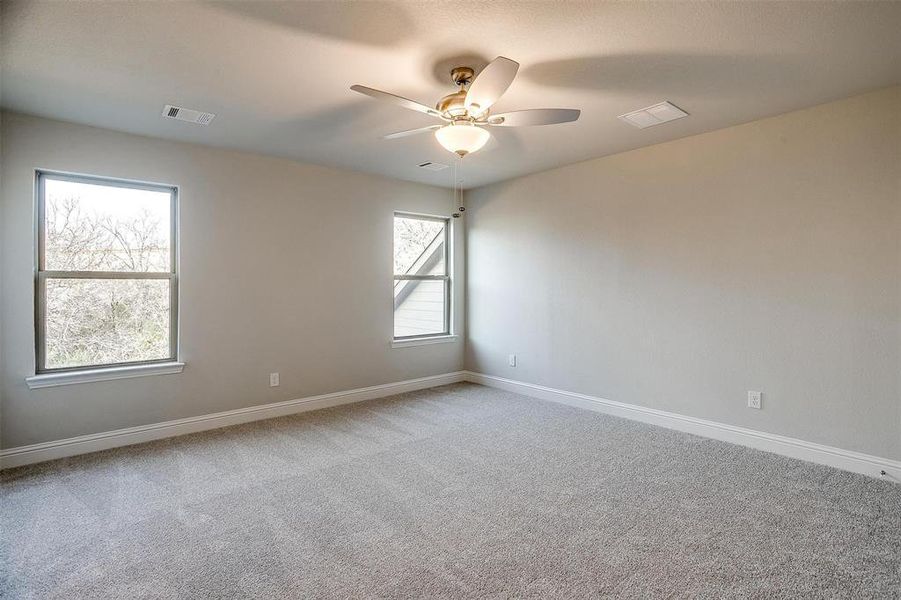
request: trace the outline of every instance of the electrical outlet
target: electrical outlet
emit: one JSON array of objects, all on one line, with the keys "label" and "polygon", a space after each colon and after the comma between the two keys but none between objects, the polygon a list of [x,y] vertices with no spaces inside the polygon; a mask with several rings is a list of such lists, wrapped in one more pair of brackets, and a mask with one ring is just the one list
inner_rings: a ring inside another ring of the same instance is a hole
[{"label": "electrical outlet", "polygon": [[511,353],[508,357],[508,363],[510,367],[516,367],[516,355]]},{"label": "electrical outlet", "polygon": [[277,387],[280,385],[279,380],[279,373],[277,372],[273,372],[275,373],[270,373],[269,378],[269,383],[270,387]]},{"label": "electrical outlet", "polygon": [[749,408],[760,410],[761,409],[762,393],[758,391],[749,391],[747,404]]}]

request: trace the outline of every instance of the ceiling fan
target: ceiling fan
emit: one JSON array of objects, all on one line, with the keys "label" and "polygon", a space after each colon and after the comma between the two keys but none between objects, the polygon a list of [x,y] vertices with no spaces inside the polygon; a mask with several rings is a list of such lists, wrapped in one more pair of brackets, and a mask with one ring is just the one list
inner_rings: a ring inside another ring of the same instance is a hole
[{"label": "ceiling fan", "polygon": [[437,140],[446,149],[463,157],[482,148],[491,136],[485,127],[503,126],[509,127],[547,125],[570,122],[579,119],[580,109],[529,109],[491,115],[490,109],[513,82],[519,67],[519,63],[504,57],[497,57],[474,78],[474,70],[469,67],[457,67],[451,70],[452,81],[460,88],[455,92],[444,96],[433,108],[397,95],[360,85],[354,85],[349,89],[376,99],[390,102],[440,119],[444,123],[385,135],[383,139],[394,139],[433,131]]}]

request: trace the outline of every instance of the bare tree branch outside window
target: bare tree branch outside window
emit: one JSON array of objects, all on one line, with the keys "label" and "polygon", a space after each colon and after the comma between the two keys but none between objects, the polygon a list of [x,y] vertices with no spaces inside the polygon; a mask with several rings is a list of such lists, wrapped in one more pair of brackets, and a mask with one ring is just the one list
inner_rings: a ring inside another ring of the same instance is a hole
[{"label": "bare tree branch outside window", "polygon": [[173,189],[167,188],[128,187],[118,182],[107,185],[102,181],[41,174],[42,214],[41,224],[42,252],[38,281],[40,302],[38,331],[42,333],[43,363],[38,370],[68,369],[80,367],[163,360],[175,357],[172,346],[172,287],[175,283],[172,256]]}]

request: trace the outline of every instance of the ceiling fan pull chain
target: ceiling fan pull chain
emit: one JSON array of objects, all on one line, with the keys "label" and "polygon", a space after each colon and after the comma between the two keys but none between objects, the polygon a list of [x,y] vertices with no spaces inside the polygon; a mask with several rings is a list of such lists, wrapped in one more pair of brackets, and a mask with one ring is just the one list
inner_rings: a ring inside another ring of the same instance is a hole
[{"label": "ceiling fan pull chain", "polygon": [[454,196],[454,203],[457,207],[457,211],[452,214],[452,218],[459,218],[463,215],[460,214],[465,211],[465,207],[463,204],[462,174],[458,174],[458,167],[462,172],[462,156],[457,156],[454,162],[454,184],[453,188]]},{"label": "ceiling fan pull chain", "polygon": [[459,213],[465,212],[465,200],[463,186],[463,176],[462,172],[463,162],[463,156],[458,159],[461,169],[461,173],[459,179],[459,194],[458,209]]},{"label": "ceiling fan pull chain", "polygon": [[[455,158],[454,162],[453,179],[453,204],[457,206],[457,198],[458,176],[458,164],[459,158]],[[459,212],[455,212],[452,214],[453,218],[458,218],[461,216]]]}]

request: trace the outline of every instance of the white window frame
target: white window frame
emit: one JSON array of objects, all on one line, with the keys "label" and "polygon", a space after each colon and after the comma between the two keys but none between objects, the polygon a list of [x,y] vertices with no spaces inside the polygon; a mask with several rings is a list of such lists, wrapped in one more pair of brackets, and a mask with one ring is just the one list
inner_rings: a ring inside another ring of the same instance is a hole
[{"label": "white window frame", "polygon": [[[36,215],[35,224],[36,245],[34,277],[35,303],[35,376],[26,379],[31,388],[156,374],[180,373],[184,364],[178,361],[178,186],[44,170],[35,170]],[[49,271],[45,269],[45,183],[48,179],[98,185],[164,192],[170,194],[170,262],[168,271],[151,272],[109,271]],[[46,315],[46,280],[51,279],[167,279],[170,283],[170,321],[169,356],[147,361],[133,361],[97,364],[60,368],[47,368],[45,331]]]},{"label": "white window frame", "polygon": [[[395,217],[437,222],[443,223],[444,229],[444,262],[445,268],[444,275],[410,275],[393,273],[394,288],[398,281],[406,280],[421,281],[445,281],[444,327],[442,332],[404,336],[393,336],[395,311],[392,312],[392,347],[401,347],[453,341],[457,338],[453,333],[453,307],[452,303],[453,293],[452,237],[453,235],[452,222],[449,217],[395,211],[392,218],[392,232]],[[392,257],[394,248],[394,240],[392,235]],[[392,307],[394,299],[392,294]]]}]

